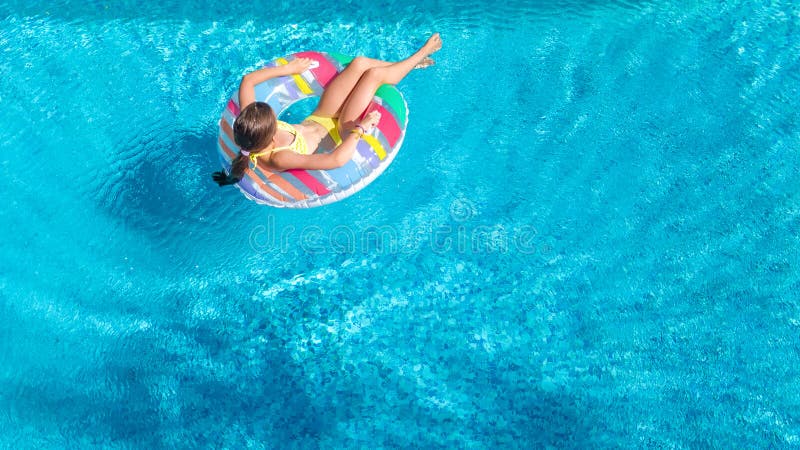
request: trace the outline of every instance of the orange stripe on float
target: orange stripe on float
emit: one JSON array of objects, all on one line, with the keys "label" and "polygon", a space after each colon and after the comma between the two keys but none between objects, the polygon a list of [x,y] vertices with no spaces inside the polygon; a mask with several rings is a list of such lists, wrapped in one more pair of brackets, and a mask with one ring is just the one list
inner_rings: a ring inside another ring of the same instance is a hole
[{"label": "orange stripe on float", "polygon": [[[286,202],[290,200],[280,193],[271,188],[264,183],[256,173],[255,173],[248,167],[245,171],[245,175],[251,178],[255,182],[267,193],[280,201]],[[231,160],[236,157],[235,153],[227,146],[221,138],[218,138],[218,141],[221,147]]]},{"label": "orange stripe on float", "polygon": [[262,172],[268,179],[271,182],[282,189],[297,200],[302,200],[307,198],[307,196],[279,174],[277,172],[267,169],[262,168],[260,165],[257,165],[258,170]]},{"label": "orange stripe on float", "polygon": [[222,119],[220,121],[220,126],[230,140],[230,141],[235,143],[235,140],[233,135],[233,131],[231,127],[226,120]]}]

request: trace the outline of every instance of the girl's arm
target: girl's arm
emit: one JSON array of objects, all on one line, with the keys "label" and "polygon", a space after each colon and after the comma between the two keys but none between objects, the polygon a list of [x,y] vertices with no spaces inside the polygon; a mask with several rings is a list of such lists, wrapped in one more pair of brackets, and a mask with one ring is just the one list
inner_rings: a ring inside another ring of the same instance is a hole
[{"label": "girl's arm", "polygon": [[269,79],[301,73],[308,69],[311,65],[313,60],[309,58],[299,58],[291,61],[286,65],[274,67],[268,67],[257,70],[244,75],[240,83],[239,90],[239,107],[242,109],[255,101],[255,97],[254,86]]},{"label": "girl's arm", "polygon": [[357,144],[361,137],[359,126],[364,130],[368,131],[377,125],[381,117],[380,113],[376,111],[372,111],[367,115],[355,129],[358,132],[351,132],[347,136],[332,152],[328,153],[305,155],[298,154],[290,151],[275,152],[271,159],[272,165],[279,170],[296,169],[325,170],[341,167],[347,163],[352,157]]}]

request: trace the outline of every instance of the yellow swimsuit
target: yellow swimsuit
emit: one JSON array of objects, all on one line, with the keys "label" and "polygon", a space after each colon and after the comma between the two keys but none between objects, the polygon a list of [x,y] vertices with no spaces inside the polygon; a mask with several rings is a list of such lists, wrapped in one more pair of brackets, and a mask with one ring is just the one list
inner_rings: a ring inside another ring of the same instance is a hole
[{"label": "yellow swimsuit", "polygon": [[[278,147],[260,152],[250,154],[249,157],[252,163],[256,166],[258,157],[268,155],[277,151],[290,150],[296,153],[304,155],[311,154],[306,141],[302,134],[297,131],[295,127],[288,123],[281,121],[277,121],[277,126],[278,130],[286,131],[294,135],[294,139],[290,145],[282,147]],[[328,132],[337,144],[341,144],[341,140],[338,131],[336,120],[332,118],[327,118],[314,115],[310,115],[306,119],[322,125]]]},{"label": "yellow swimsuit", "polygon": [[312,114],[305,119],[319,124],[323,126],[334,141],[336,145],[341,144],[342,140],[339,135],[337,123],[336,119],[332,118],[318,116]]},{"label": "yellow swimsuit", "polygon": [[294,126],[282,121],[277,121],[277,129],[289,132],[294,135],[294,139],[290,145],[282,147],[278,147],[260,152],[254,153],[250,153],[249,157],[252,163],[256,166],[258,157],[268,155],[277,151],[290,150],[296,153],[305,155],[310,153],[305,139],[302,134],[298,132]]}]

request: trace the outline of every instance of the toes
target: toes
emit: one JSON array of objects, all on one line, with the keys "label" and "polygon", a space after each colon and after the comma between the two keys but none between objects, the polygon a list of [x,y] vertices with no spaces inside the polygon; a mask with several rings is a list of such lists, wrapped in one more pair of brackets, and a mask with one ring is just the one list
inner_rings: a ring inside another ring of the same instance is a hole
[{"label": "toes", "polygon": [[415,67],[415,69],[420,69],[425,68],[431,66],[435,64],[435,62],[432,58],[428,57],[426,57],[418,63]]}]

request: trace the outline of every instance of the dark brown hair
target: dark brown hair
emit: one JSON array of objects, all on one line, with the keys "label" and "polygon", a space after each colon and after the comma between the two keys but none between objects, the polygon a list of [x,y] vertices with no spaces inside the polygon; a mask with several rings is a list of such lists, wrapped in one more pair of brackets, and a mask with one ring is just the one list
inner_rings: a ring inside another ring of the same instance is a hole
[{"label": "dark brown hair", "polygon": [[235,143],[244,151],[256,151],[268,146],[276,131],[277,124],[275,114],[272,109],[267,103],[261,102],[253,102],[241,110],[233,125],[233,130]]},{"label": "dark brown hair", "polygon": [[[242,109],[233,126],[234,141],[243,151],[252,152],[258,151],[268,146],[273,138],[277,128],[277,119],[275,113],[267,103],[261,102],[254,102]],[[242,178],[249,163],[249,158],[240,153],[231,161],[231,173],[225,177],[214,174],[214,180],[221,186],[238,182]]]}]

